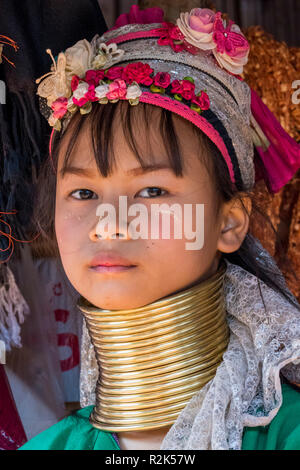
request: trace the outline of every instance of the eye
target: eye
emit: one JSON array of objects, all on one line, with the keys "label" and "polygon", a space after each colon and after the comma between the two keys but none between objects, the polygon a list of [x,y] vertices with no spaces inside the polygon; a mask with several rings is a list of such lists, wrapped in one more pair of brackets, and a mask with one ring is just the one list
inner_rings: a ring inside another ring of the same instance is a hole
[{"label": "eye", "polygon": [[[80,189],[78,190],[72,191],[69,196],[75,199],[80,200],[97,199],[97,195],[92,191],[90,190],[84,189]],[[73,195],[77,193],[81,194],[80,195],[79,197],[76,197]],[[90,197],[93,193],[96,197],[92,198],[93,197]]]},{"label": "eye", "polygon": [[149,187],[145,188],[138,193],[137,194],[142,196],[140,197],[152,198],[156,197],[163,196],[167,193],[167,191],[161,188],[155,187]]}]

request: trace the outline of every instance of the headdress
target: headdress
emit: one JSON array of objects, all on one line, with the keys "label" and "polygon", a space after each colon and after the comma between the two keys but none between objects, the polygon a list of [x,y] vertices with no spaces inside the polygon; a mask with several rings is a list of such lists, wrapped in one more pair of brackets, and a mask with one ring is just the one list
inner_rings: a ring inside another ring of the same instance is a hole
[{"label": "headdress", "polygon": [[[272,140],[270,132],[266,135],[263,130],[265,122],[271,115],[260,99],[240,77],[249,55],[249,44],[238,26],[231,21],[223,21],[221,11],[214,14],[213,10],[197,8],[188,13],[182,13],[175,24],[164,22],[162,10],[155,8],[140,12],[137,6],[132,6],[130,16],[121,16],[114,27],[100,37],[96,35],[90,43],[84,39],[59,54],[56,62],[53,57],[52,72],[36,80],[39,84],[37,92],[41,99],[41,110],[55,130],[65,131],[72,115],[79,110],[82,114],[90,113],[93,103],[103,104],[127,99],[131,105],[137,105],[140,101],[165,108],[185,118],[201,129],[219,149],[227,165],[231,180],[239,190],[248,190],[253,188],[255,181],[263,176],[272,192],[277,192],[294,174],[300,166],[300,148],[285,132],[272,115],[272,122],[276,138]],[[256,164],[259,156],[264,169],[264,175]],[[254,144],[258,150],[254,157]]]}]

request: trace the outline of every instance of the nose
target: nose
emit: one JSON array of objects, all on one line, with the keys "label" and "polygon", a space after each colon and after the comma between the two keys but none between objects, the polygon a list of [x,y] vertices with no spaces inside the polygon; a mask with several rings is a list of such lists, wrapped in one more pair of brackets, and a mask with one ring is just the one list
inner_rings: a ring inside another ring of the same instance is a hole
[{"label": "nose", "polygon": [[126,240],[130,239],[128,228],[127,211],[127,206],[126,209],[126,213],[122,207],[116,210],[116,206],[112,204],[106,204],[102,203],[97,207],[96,214],[96,218],[93,226],[90,232],[89,236],[92,241],[103,240],[121,239]]}]

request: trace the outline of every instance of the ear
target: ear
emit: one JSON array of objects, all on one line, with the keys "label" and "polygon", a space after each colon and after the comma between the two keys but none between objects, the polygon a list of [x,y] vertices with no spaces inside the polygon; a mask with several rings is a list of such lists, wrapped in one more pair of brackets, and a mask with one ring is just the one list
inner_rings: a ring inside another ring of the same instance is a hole
[{"label": "ear", "polygon": [[248,232],[249,224],[249,217],[251,212],[252,204],[251,200],[249,196],[240,196],[240,198],[236,198],[224,204],[221,217],[221,226],[220,233],[217,245],[218,250],[225,253],[230,253],[239,249]]}]

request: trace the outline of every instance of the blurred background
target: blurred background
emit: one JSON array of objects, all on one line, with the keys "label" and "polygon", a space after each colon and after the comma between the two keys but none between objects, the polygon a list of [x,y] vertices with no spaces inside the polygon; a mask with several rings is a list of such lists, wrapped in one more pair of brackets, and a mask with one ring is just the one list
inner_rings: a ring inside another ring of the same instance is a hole
[{"label": "blurred background", "polygon": [[98,0],[109,28],[113,25],[115,20],[120,14],[128,12],[132,4],[138,3],[141,8],[146,8],[156,6],[163,8],[169,21],[176,19],[181,11],[188,11],[196,7],[204,7],[211,8],[215,7],[222,12],[227,12],[230,17],[242,28],[246,28],[253,25],[260,25],[268,32],[275,35],[276,39],[280,41],[286,41],[289,46],[300,46],[299,16],[300,17],[300,0],[141,0],[137,2],[128,0]]}]

